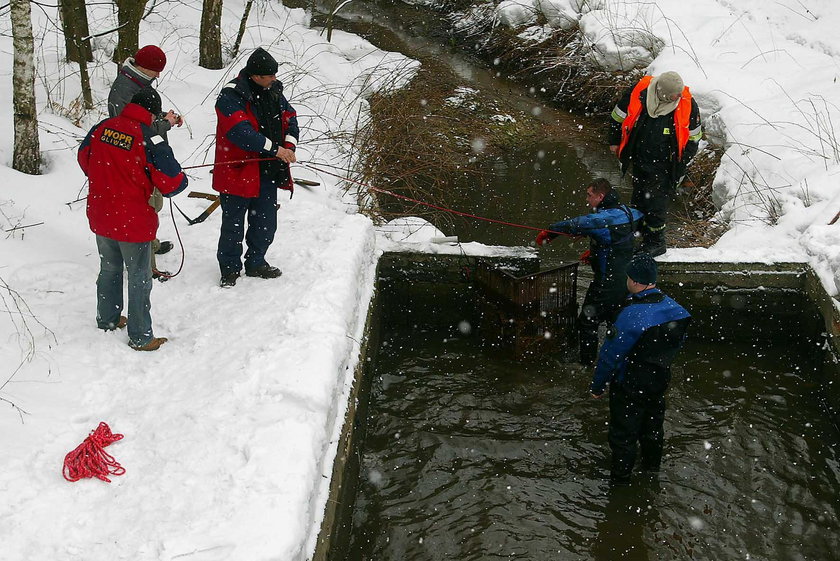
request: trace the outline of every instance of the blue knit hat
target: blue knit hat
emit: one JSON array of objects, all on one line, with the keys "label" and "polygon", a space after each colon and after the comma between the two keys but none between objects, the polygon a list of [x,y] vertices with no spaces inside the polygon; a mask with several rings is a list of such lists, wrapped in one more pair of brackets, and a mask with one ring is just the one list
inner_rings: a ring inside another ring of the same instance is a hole
[{"label": "blue knit hat", "polygon": [[642,252],[633,256],[631,261],[626,268],[626,274],[632,280],[638,283],[648,285],[656,283],[657,277],[657,262],[647,253]]}]

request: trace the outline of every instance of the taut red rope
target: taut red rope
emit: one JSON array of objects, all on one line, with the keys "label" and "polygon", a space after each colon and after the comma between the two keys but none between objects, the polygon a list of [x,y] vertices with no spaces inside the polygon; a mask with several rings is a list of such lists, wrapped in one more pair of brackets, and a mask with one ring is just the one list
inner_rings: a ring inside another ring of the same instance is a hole
[{"label": "taut red rope", "polygon": [[[372,191],[388,195],[400,199],[452,214],[496,224],[534,231],[541,231],[546,229],[477,215],[425,202],[362,182],[323,169],[304,161],[296,161],[297,165],[358,185]],[[202,164],[182,167],[183,170],[222,165],[228,165],[272,160],[276,158],[271,157],[267,158],[253,158],[217,163]],[[567,233],[551,231],[556,235],[574,238],[581,237]]]},{"label": "taut red rope", "polygon": [[[465,217],[511,227],[535,231],[541,231],[545,229],[481,216],[425,202],[362,182],[323,169],[304,161],[297,161],[296,164],[333,177],[364,187],[369,190],[387,195],[438,210]],[[183,170],[222,165],[228,165],[272,160],[276,158],[271,157],[267,158],[253,158],[217,163],[202,164],[182,167]],[[575,238],[580,237],[566,233],[552,231],[553,234]]]},{"label": "taut red rope", "polygon": [[112,433],[108,425],[104,422],[100,422],[99,426],[75,449],[65,456],[63,471],[63,476],[67,481],[74,482],[84,478],[95,477],[103,481],[111,482],[107,475],[121,475],[125,473],[125,469],[109,454],[103,448],[123,438],[123,434]]},{"label": "taut red rope", "polygon": [[[449,213],[465,217],[507,226],[536,231],[543,231],[545,228],[534,227],[476,215],[429,203],[415,199],[380,188],[337,174],[325,170],[306,162],[298,161],[297,164],[317,172],[332,176],[358,185],[375,192],[382,193],[397,198]],[[568,234],[559,232],[551,232],[555,234],[573,237]]]}]

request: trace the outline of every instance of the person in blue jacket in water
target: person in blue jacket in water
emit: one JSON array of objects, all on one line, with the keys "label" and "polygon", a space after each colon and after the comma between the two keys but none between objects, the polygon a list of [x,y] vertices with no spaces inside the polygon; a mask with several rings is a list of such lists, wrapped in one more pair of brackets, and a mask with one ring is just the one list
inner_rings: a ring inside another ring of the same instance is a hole
[{"label": "person in blue jacket in water", "polygon": [[611,321],[626,296],[625,277],[624,271],[633,254],[634,233],[643,216],[640,211],[621,204],[617,193],[606,179],[598,178],[586,187],[586,200],[593,212],[589,214],[558,222],[539,233],[536,239],[537,246],[548,243],[560,234],[590,237],[589,263],[593,272],[593,279],[587,291],[578,319],[578,332],[581,364],[593,366],[597,356],[599,323]]},{"label": "person in blue jacket in water", "polygon": [[648,253],[637,253],[626,269],[626,285],[630,296],[611,327],[600,351],[590,390],[594,398],[602,397],[608,383],[610,414],[608,437],[612,455],[610,473],[611,483],[618,485],[628,485],[640,445],[642,471],[659,472],[662,457],[664,433],[663,426],[666,407],[665,396],[671,377],[671,365],[684,341],[691,316],[688,311],[657,288],[657,264]]}]

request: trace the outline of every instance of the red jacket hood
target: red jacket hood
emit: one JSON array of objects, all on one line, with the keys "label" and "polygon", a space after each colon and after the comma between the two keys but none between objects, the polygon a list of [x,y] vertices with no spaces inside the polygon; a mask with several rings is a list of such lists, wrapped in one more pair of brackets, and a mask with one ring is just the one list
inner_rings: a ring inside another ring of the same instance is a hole
[{"label": "red jacket hood", "polygon": [[128,103],[123,109],[120,115],[133,120],[138,121],[147,126],[151,125],[153,117],[150,111],[139,105],[134,103]]}]

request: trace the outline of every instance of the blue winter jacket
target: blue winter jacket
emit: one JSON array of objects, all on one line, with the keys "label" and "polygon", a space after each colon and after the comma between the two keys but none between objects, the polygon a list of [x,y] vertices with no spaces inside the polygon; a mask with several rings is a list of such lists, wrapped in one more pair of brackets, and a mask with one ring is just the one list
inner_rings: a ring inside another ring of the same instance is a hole
[{"label": "blue winter jacket", "polygon": [[642,213],[618,202],[618,197],[614,192],[610,192],[592,213],[556,223],[549,227],[549,231],[590,237],[590,257],[589,262],[594,274],[593,282],[600,290],[603,299],[617,303],[621,302],[626,294],[626,282],[625,269],[632,257],[633,247],[633,235],[637,224],[643,217]]},{"label": "blue winter jacket", "polygon": [[607,382],[626,386],[628,390],[646,393],[664,393],[670,380],[670,366],[684,340],[690,316],[687,310],[656,288],[651,288],[630,296],[628,305],[623,308],[608,331],[606,339],[600,351],[595,372],[589,391],[597,396],[603,393]]}]

